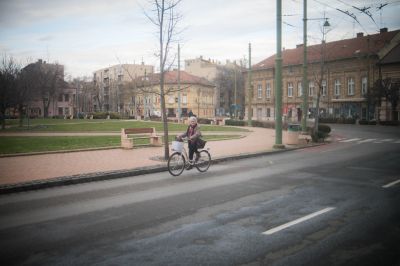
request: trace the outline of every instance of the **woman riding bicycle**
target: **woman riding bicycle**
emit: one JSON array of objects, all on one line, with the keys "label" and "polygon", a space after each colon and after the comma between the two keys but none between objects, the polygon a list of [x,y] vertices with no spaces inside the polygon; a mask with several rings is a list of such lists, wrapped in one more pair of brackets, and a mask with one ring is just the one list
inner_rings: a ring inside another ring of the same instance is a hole
[{"label": "woman riding bicycle", "polygon": [[198,159],[199,155],[197,144],[197,140],[202,136],[200,129],[200,128],[197,122],[197,117],[193,116],[189,118],[189,125],[185,133],[181,134],[177,136],[177,139],[181,141],[183,137],[184,138],[187,137],[188,139],[189,159],[192,163],[193,161],[193,156],[195,152],[196,154],[196,160]]}]

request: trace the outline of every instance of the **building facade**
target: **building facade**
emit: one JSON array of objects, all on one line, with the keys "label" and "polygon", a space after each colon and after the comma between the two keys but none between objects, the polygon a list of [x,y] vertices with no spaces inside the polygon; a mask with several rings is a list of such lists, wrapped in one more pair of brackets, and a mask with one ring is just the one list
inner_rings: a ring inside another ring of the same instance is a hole
[{"label": "building facade", "polygon": [[[165,73],[165,81],[164,86],[166,110],[168,117],[177,117],[178,113],[179,103],[181,109],[182,117],[186,117],[190,110],[199,117],[204,118],[215,118],[215,86],[210,82],[203,78],[192,75],[184,71],[180,71],[180,82],[178,82],[178,71],[170,71]],[[130,93],[131,104],[134,107],[132,111],[138,116],[145,118],[151,116],[161,116],[160,85],[160,74],[153,74],[137,78],[135,84],[134,88]]]},{"label": "building facade", "polygon": [[[232,110],[232,105],[244,106],[243,87],[241,83],[243,81],[241,77],[242,70],[241,63],[236,65],[236,62],[230,62],[228,59],[225,64],[211,59],[205,60],[201,55],[199,58],[193,59],[185,60],[185,71],[190,74],[207,79],[210,82],[216,86],[215,95],[215,112],[216,116],[223,116],[230,113]],[[236,94],[234,89],[236,81]],[[236,70],[236,76],[233,74]],[[229,85],[229,89],[225,87]]]},{"label": "building facade", "polygon": [[[314,45],[307,47],[308,57],[308,93],[309,117],[315,117],[317,95],[320,91],[320,117],[336,117],[368,119],[385,119],[376,108],[368,103],[367,97],[368,91],[374,83],[380,76],[378,63],[384,55],[379,53],[390,46],[394,46],[386,52],[391,51],[398,46],[399,30],[389,32],[383,28],[379,34],[364,36],[361,32],[355,38]],[[303,90],[302,86],[303,66],[303,46],[299,45],[294,49],[287,49],[282,52],[282,102],[284,119],[299,122],[302,116]],[[252,67],[251,107],[253,111],[253,120],[275,120],[275,55],[260,62]],[[388,65],[387,75],[399,75],[399,62]],[[248,93],[246,103],[246,118],[249,102]]]},{"label": "building facade", "polygon": [[124,106],[124,85],[132,81],[137,77],[146,75],[154,72],[154,66],[143,64],[121,64],[98,70],[94,72],[93,80],[96,92],[93,101],[93,108],[95,111],[114,112],[120,113],[124,110],[128,110],[130,106]]}]

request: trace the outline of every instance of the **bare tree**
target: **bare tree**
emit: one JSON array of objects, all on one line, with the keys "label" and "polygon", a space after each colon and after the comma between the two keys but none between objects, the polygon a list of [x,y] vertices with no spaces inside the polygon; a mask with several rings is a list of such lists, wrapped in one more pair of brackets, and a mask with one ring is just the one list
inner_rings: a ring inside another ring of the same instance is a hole
[{"label": "bare tree", "polygon": [[170,51],[172,42],[174,42],[177,34],[177,23],[181,20],[181,16],[176,11],[176,7],[182,0],[154,0],[150,2],[152,6],[151,14],[145,13],[147,17],[157,28],[159,47],[159,54],[158,52],[160,71],[160,96],[164,135],[164,158],[166,161],[169,157],[168,134],[168,124],[166,112],[165,97],[164,85],[166,66]]},{"label": "bare tree", "polygon": [[[392,121],[398,121],[398,115],[396,110],[400,99],[400,83],[397,79],[386,78],[384,79],[380,78],[374,83],[373,87],[369,90],[366,96],[367,100],[374,105],[382,106],[382,101],[385,101],[390,104],[391,108],[391,115]],[[386,107],[388,106],[386,103]],[[378,119],[379,121],[379,114]]]},{"label": "bare tree", "polygon": [[7,109],[15,107],[15,96],[18,89],[18,77],[20,70],[20,68],[13,58],[8,56],[4,55],[0,63],[0,120],[2,129],[5,129],[5,117]]},{"label": "bare tree", "polygon": [[[230,113],[231,119],[235,113],[236,116],[237,105],[243,105],[244,101],[244,79],[242,71],[243,69],[235,64],[233,68],[228,68],[224,67],[219,69],[215,78],[214,82],[219,89],[220,93],[227,102],[228,103],[223,106],[228,108]],[[216,96],[219,97],[220,95]]]},{"label": "bare tree", "polygon": [[37,62],[29,65],[24,68],[24,70],[30,72],[30,76],[34,79],[31,82],[31,91],[35,92],[36,95],[42,99],[44,112],[44,117],[48,117],[48,111],[51,100],[55,98],[58,94],[59,90],[67,85],[64,79],[63,66],[57,64],[47,64],[40,60]]}]

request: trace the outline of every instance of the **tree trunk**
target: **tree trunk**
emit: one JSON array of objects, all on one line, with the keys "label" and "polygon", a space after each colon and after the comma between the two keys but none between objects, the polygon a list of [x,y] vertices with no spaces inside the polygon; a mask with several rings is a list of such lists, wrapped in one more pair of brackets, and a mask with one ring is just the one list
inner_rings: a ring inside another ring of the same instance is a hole
[{"label": "tree trunk", "polygon": [[19,118],[19,127],[22,127],[23,125],[23,106],[21,105],[18,106]]},{"label": "tree trunk", "polygon": [[1,108],[2,110],[0,111],[0,115],[1,127],[4,131],[5,127],[5,109]]}]

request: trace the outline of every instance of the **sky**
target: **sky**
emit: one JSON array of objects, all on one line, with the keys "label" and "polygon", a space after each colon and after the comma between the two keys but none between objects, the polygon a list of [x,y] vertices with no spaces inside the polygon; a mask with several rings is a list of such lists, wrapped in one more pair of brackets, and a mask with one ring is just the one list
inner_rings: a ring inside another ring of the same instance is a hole
[{"label": "sky", "polygon": [[[51,63],[58,63],[64,65],[67,79],[86,76],[91,77],[94,71],[121,63],[142,63],[155,66],[157,72],[158,59],[156,55],[158,48],[157,29],[146,16],[145,12],[151,14],[151,1],[141,0],[0,0],[0,52],[2,56],[11,56],[24,65],[41,59]],[[175,11],[183,16],[178,25],[179,33],[177,37],[181,47],[181,66],[184,67],[184,60],[201,57],[224,63],[228,60],[248,59],[248,44],[252,45],[251,63],[255,64],[276,53],[276,0],[181,0]],[[389,31],[400,29],[400,1],[392,0],[307,0],[308,45],[321,43],[324,18],[328,18],[330,26],[327,30],[326,38],[328,42],[356,37],[357,32],[368,34],[377,34],[380,28],[387,27]],[[286,49],[292,49],[303,42],[303,0],[282,0],[282,46]],[[171,56],[176,55],[177,41],[172,46]],[[365,13],[361,12],[365,8]]]}]

